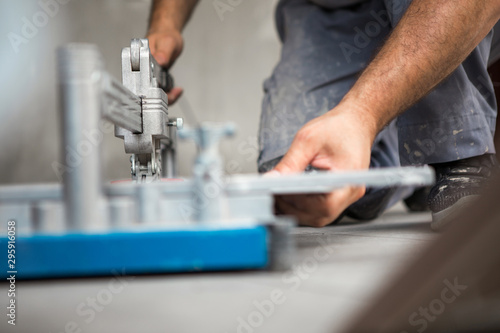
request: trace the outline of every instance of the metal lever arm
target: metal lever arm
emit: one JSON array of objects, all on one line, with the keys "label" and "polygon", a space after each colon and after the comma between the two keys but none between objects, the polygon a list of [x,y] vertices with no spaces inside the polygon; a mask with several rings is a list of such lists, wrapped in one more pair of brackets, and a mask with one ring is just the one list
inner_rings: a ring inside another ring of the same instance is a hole
[{"label": "metal lever arm", "polygon": [[[140,132],[134,131],[130,127],[125,127],[114,121],[118,125],[115,129],[115,136],[123,139],[126,153],[132,154],[131,159],[132,178],[141,181],[153,181],[159,179],[164,173],[173,176],[173,168],[175,157],[175,128],[182,126],[182,120],[171,121],[168,116],[168,99],[165,92],[173,88],[173,79],[168,75],[167,71],[158,64],[151,54],[148,39],[132,39],[130,47],[122,49],[122,78],[124,86],[140,98],[142,128]],[[164,164],[170,166],[170,170],[163,170],[162,155],[169,161]]]},{"label": "metal lever arm", "polygon": [[102,110],[102,117],[107,120],[118,126],[136,134],[142,132],[141,99],[125,87],[119,82],[107,73],[102,73],[102,89],[104,106]]}]

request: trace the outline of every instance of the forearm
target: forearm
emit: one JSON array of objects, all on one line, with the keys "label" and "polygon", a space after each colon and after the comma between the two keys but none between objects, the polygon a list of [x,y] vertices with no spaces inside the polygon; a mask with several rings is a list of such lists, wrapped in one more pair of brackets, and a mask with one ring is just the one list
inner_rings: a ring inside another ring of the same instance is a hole
[{"label": "forearm", "polygon": [[488,33],[500,18],[500,0],[414,0],[400,22],[378,54],[360,77],[343,101],[366,114],[362,116],[372,130],[373,137],[394,118],[422,98],[456,69]]},{"label": "forearm", "polygon": [[180,32],[183,28],[189,19],[198,1],[199,0],[154,0],[153,2],[150,19],[149,30],[148,34],[164,31],[165,30],[174,29]]}]

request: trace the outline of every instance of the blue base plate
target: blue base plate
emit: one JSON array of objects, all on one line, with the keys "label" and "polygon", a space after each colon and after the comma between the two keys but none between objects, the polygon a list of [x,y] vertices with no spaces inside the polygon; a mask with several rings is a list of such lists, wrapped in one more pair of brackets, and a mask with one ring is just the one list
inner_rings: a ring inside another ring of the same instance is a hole
[{"label": "blue base plate", "polygon": [[268,263],[268,230],[263,225],[240,229],[194,229],[147,232],[120,232],[97,234],[36,235],[28,237],[20,237],[15,239],[15,269],[9,268],[7,255],[8,239],[4,237],[0,238],[1,264],[0,278],[4,279],[10,275],[9,271],[16,271],[16,279],[31,279],[111,275],[119,272],[129,274],[147,274],[204,271],[255,269],[265,268]]}]

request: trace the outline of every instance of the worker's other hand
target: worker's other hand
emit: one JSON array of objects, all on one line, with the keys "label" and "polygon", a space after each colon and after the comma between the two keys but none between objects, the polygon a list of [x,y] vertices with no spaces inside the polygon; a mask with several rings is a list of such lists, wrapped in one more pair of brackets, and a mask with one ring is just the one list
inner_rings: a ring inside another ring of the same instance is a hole
[{"label": "worker's other hand", "polygon": [[[169,30],[155,31],[150,31],[147,37],[149,40],[150,50],[154,58],[155,58],[159,65],[168,69],[172,66],[183,50],[183,39],[181,33],[175,29],[167,29]],[[183,89],[180,87],[175,87],[167,93],[169,104],[172,104],[182,95]]]},{"label": "worker's other hand", "polygon": [[[368,169],[370,163],[371,147],[376,134],[375,122],[370,120],[367,111],[344,105],[339,105],[338,107],[306,124],[296,135],[289,150],[274,170],[282,174],[300,173],[309,165],[324,170],[351,170]],[[331,223],[349,206],[361,198],[365,192],[365,187],[346,187],[327,194],[277,196],[274,201],[278,214],[291,215],[296,217],[301,225],[316,227],[322,227]]]}]

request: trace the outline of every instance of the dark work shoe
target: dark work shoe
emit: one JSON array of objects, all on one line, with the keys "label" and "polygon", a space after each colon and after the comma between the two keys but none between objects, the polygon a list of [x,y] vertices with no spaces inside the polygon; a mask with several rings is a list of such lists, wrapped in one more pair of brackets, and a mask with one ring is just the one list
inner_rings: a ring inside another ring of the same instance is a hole
[{"label": "dark work shoe", "polygon": [[416,189],[412,195],[404,200],[405,205],[406,205],[410,212],[425,212],[430,210],[428,204],[428,197],[432,187],[428,186],[429,187],[424,187]]},{"label": "dark work shoe", "polygon": [[432,212],[432,219],[431,228],[434,230],[441,230],[448,224],[459,217],[463,208],[472,205],[479,195],[491,176],[499,171],[500,167],[494,154],[486,154],[484,155],[451,162],[431,165],[436,169],[437,183],[432,188],[429,194],[428,201],[429,206]]}]

